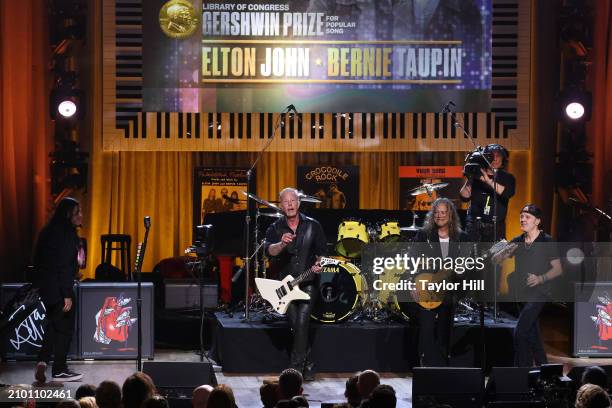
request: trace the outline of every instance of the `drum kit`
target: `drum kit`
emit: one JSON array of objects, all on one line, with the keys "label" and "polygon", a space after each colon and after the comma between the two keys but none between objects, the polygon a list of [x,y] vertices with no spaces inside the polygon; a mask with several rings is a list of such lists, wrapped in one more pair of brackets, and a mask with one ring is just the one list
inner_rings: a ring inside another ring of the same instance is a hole
[{"label": "drum kit", "polygon": [[[370,243],[393,243],[402,241],[402,231],[417,231],[421,229],[415,225],[418,217],[414,214],[412,227],[401,228],[397,220],[383,220],[373,225],[357,219],[346,219],[340,222],[338,228],[337,241],[335,246],[338,257],[347,261],[343,264],[326,268],[321,272],[320,289],[319,297],[313,306],[312,317],[319,322],[328,323],[335,323],[347,320],[361,320],[366,319],[378,322],[387,321],[398,317],[405,320],[409,320],[408,305],[398,302],[394,293],[389,290],[372,291],[372,284],[361,271],[359,267],[361,256],[364,246]],[[387,283],[398,283],[404,273],[402,270],[387,269],[377,277]]]},{"label": "drum kit", "polygon": [[[344,219],[339,224],[335,247],[337,258],[345,261],[337,264],[325,265],[319,275],[319,292],[314,301],[311,317],[320,323],[335,323],[351,320],[366,319],[379,322],[397,318],[410,320],[410,305],[399,301],[391,290],[369,291],[371,285],[359,268],[362,251],[367,243],[390,243],[402,241],[402,233],[415,233],[421,229],[416,223],[418,217],[413,211],[413,224],[402,228],[397,220],[383,220],[373,225],[358,219]],[[242,192],[250,199],[272,211],[261,211],[257,205],[256,220],[260,216],[279,218],[285,215],[275,203],[260,198],[254,195]],[[422,185],[409,192],[413,195],[428,194],[447,186],[447,183],[433,183]],[[389,283],[398,283],[405,271],[388,269],[378,277]],[[256,309],[269,311],[269,306],[256,295],[250,304]],[[318,198],[299,192],[300,202],[321,203]],[[255,262],[255,276],[259,277],[258,262]],[[267,276],[263,267],[263,278]],[[256,253],[263,246],[259,244]]]}]

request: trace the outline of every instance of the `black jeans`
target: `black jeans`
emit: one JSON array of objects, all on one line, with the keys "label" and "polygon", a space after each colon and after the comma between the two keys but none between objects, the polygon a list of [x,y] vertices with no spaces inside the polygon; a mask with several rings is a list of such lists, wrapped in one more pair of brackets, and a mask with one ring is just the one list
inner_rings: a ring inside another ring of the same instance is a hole
[{"label": "black jeans", "polygon": [[309,326],[312,307],[316,293],[314,284],[310,282],[299,288],[310,296],[310,301],[293,301],[289,306],[287,312],[288,320],[293,333],[293,343],[290,356],[290,367],[295,369],[302,373],[306,370],[312,370],[313,364],[310,357]]},{"label": "black jeans", "polygon": [[453,302],[446,301],[435,310],[418,309],[417,314],[419,328],[418,333],[418,360],[421,366],[425,367],[440,366],[448,366],[450,357],[450,344],[452,328],[454,321],[454,306]]},{"label": "black jeans", "polygon": [[547,357],[543,347],[540,335],[539,322],[539,316],[545,304],[544,302],[528,302],[523,307],[520,313],[518,321],[514,331],[514,343],[515,353],[514,364],[518,367],[532,367],[534,360],[536,366],[542,365],[547,363]]},{"label": "black jeans", "polygon": [[37,360],[49,363],[53,355],[53,362],[52,373],[55,374],[67,369],[66,359],[74,330],[74,326],[76,302],[73,298],[73,304],[69,312],[63,312],[64,302],[62,301],[49,306],[45,304],[46,310],[46,314],[43,343]]}]

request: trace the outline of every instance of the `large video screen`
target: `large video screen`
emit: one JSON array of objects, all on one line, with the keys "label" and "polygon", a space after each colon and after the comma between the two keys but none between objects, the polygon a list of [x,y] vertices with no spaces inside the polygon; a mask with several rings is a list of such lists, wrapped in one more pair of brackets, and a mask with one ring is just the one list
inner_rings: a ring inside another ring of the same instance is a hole
[{"label": "large video screen", "polygon": [[228,1],[148,0],[143,3],[143,95],[145,112],[276,112],[293,103],[300,112],[438,112],[450,100],[464,111],[481,112],[490,111],[492,55],[491,30],[491,0],[301,0],[232,2]]}]

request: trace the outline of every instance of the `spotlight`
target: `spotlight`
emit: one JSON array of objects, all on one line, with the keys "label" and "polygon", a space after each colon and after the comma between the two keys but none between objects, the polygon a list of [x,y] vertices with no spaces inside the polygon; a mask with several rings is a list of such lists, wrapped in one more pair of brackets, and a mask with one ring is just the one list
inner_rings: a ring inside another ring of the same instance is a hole
[{"label": "spotlight", "polygon": [[560,100],[562,111],[562,116],[568,123],[577,123],[589,121],[591,117],[592,98],[591,93],[578,90],[571,90],[561,93]]},{"label": "spotlight", "polygon": [[570,119],[575,120],[581,119],[585,112],[585,107],[579,102],[571,102],[566,106],[565,111],[565,113]]},{"label": "spotlight", "polygon": [[70,100],[65,100],[61,102],[60,102],[58,106],[58,113],[62,116],[66,118],[72,117],[76,112],[77,111],[77,107],[74,101]]},{"label": "spotlight", "polygon": [[581,264],[584,260],[585,256],[584,252],[579,248],[570,248],[566,253],[566,257],[568,262],[573,265],[577,265]]},{"label": "spotlight", "polygon": [[85,115],[85,106],[84,91],[77,89],[70,89],[63,87],[51,91],[50,100],[50,115],[52,120],[63,119],[82,119]]}]

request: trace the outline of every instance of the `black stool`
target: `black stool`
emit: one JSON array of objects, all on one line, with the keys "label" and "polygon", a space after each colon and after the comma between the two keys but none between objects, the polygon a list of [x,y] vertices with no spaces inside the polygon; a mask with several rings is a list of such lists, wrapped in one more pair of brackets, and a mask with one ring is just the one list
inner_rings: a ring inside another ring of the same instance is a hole
[{"label": "black stool", "polygon": [[128,281],[132,281],[131,258],[131,236],[126,234],[106,234],[101,235],[102,253],[102,262],[111,263],[112,251],[120,251],[119,256],[119,268]]}]

